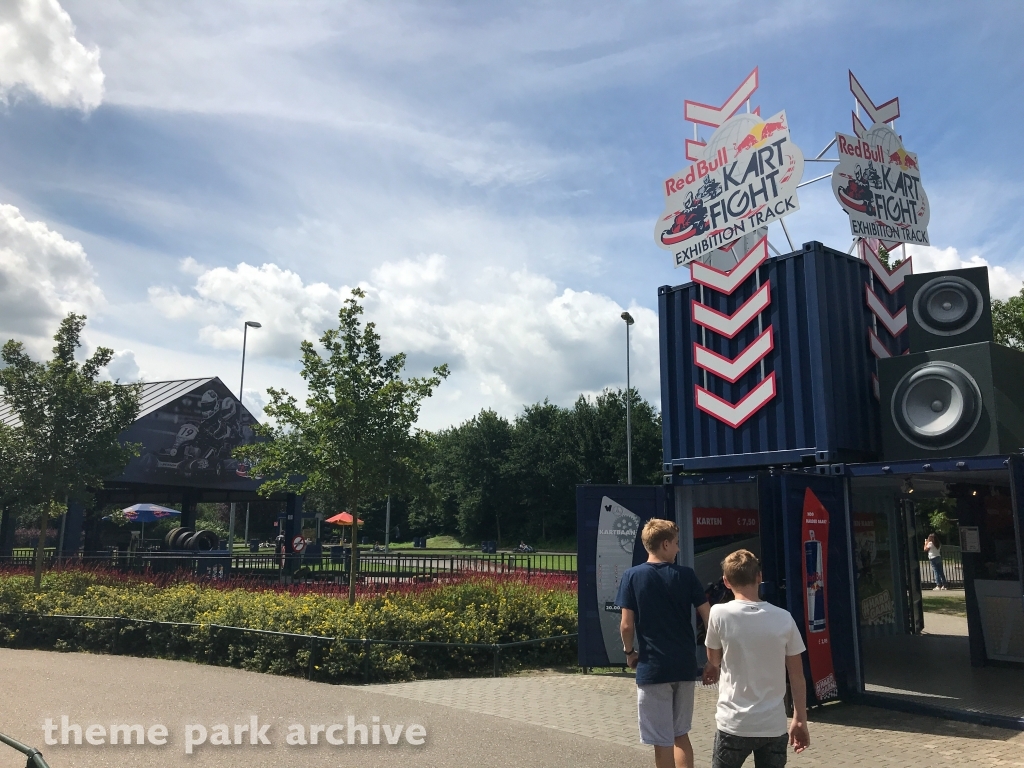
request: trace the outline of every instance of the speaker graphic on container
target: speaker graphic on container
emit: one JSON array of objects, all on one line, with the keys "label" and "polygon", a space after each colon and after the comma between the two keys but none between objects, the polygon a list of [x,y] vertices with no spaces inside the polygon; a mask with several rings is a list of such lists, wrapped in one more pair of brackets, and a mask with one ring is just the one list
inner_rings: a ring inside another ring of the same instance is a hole
[{"label": "speaker graphic on container", "polygon": [[1008,454],[1024,449],[1024,353],[989,341],[921,352],[880,360],[878,369],[881,393],[883,454],[886,461],[894,460]]},{"label": "speaker graphic on container", "polygon": [[910,351],[915,353],[976,343],[993,341],[993,332],[987,267],[978,267],[908,275],[905,282],[907,300]]}]

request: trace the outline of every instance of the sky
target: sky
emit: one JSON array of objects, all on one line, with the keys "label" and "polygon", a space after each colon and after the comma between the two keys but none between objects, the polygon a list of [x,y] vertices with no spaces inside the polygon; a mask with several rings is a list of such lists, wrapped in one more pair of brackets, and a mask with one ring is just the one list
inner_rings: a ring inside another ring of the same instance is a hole
[{"label": "sky", "polygon": [[[785,108],[794,141],[812,158],[839,132],[851,133],[850,69],[877,104],[899,96],[898,132],[917,157],[931,206],[930,247],[912,249],[916,272],[988,264],[993,297],[1006,298],[1020,291],[1024,274],[1024,91],[1019,33],[1024,26],[1024,6],[1016,2],[679,2],[458,2],[191,0],[0,0],[0,339],[15,338],[45,357],[58,322],[70,310],[87,314],[86,346],[115,349],[108,375],[122,381],[218,376],[237,391],[244,321],[263,323],[248,335],[244,400],[258,411],[272,386],[303,396],[298,345],[336,324],[338,308],[358,285],[387,352],[406,352],[410,376],[447,362],[453,372],[423,409],[420,425],[432,430],[462,421],[489,407],[508,417],[545,398],[562,405],[626,382],[624,309],[632,314],[631,382],[645,398],[659,403],[657,287],[689,280],[652,238],[663,204],[663,181],[686,166],[684,99],[721,105],[755,66],[761,83],[752,100],[767,116]],[[815,239],[845,252],[851,243],[847,219],[826,181],[800,189],[800,211],[786,219],[795,246]],[[768,235],[780,252],[789,251],[783,231],[774,224]]]}]

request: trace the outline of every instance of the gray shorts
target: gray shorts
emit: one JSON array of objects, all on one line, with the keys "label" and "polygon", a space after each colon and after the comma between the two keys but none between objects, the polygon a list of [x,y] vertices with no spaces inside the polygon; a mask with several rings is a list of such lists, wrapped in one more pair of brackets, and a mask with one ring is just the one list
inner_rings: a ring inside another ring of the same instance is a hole
[{"label": "gray shorts", "polygon": [[694,680],[659,684],[638,685],[638,716],[641,742],[648,745],[669,747],[674,745],[675,738],[689,733],[691,729],[694,700]]}]

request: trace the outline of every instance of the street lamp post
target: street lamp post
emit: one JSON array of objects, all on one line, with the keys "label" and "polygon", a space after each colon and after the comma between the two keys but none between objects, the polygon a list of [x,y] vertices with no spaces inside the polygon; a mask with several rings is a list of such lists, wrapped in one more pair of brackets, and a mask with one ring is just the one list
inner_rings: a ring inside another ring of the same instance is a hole
[{"label": "street lamp post", "polygon": [[630,373],[630,327],[635,321],[628,311],[623,311],[620,316],[626,322],[626,368],[627,376],[626,409],[627,453],[627,484],[632,485],[632,464],[631,441],[631,396]]},{"label": "street lamp post", "polygon": [[241,373],[239,393],[239,404],[241,405],[243,398],[244,376],[245,359],[247,339],[247,331],[249,327],[258,328],[262,327],[261,323],[254,321],[245,321],[243,333],[243,347],[242,354]]},{"label": "street lamp post", "polygon": [[[254,321],[245,321],[243,333],[243,343],[240,384],[238,401],[240,407],[243,399],[244,373],[245,359],[247,340],[247,331],[249,327],[258,328],[262,328],[261,323]],[[230,507],[229,522],[228,551],[233,553],[235,521],[236,503],[231,503]],[[246,528],[246,538],[248,535],[248,509],[247,507]]]}]

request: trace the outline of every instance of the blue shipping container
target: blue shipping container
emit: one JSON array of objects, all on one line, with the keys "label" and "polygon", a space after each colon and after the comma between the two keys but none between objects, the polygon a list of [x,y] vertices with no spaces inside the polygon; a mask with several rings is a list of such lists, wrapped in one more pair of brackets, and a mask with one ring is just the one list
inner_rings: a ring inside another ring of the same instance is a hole
[{"label": "blue shipping container", "polygon": [[[697,471],[792,464],[874,461],[880,457],[879,407],[872,392],[871,377],[876,365],[867,343],[871,317],[865,301],[865,285],[870,279],[868,267],[862,260],[811,241],[798,251],[768,260],[730,296],[693,283],[659,288],[661,385],[665,471],[688,470]],[[771,323],[774,346],[765,359],[732,384],[694,365],[694,344],[699,344],[732,361]],[[698,385],[730,404],[736,403],[774,371],[776,395],[735,429],[695,407],[695,389]],[[770,283],[770,305],[732,340],[697,325],[692,318],[692,304],[697,301],[725,315],[731,315],[766,282]]]}]

